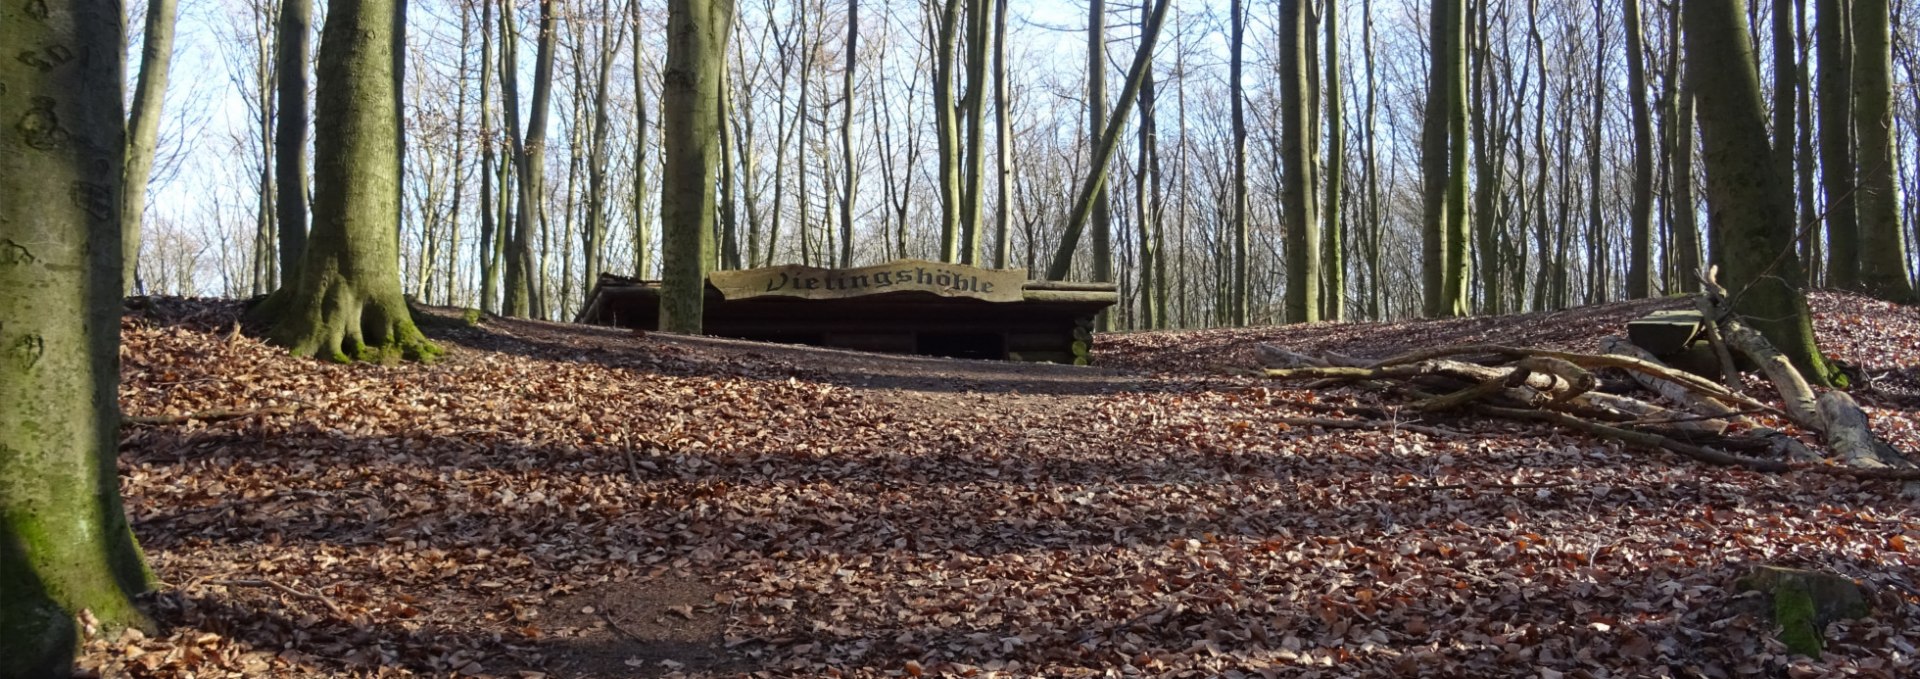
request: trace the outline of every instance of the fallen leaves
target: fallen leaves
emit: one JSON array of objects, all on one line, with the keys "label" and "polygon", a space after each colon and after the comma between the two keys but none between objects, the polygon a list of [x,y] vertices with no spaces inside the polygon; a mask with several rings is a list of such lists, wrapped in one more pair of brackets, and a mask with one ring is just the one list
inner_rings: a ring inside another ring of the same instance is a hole
[{"label": "fallen leaves", "polygon": [[[127,429],[121,468],[130,516],[166,589],[151,602],[166,634],[90,644],[84,663],[98,672],[140,677],[269,676],[996,676],[1565,676],[1913,675],[1920,634],[1920,581],[1920,518],[1892,485],[1766,475],[1627,454],[1589,439],[1494,422],[1449,419],[1440,431],[1361,392],[1297,390],[1201,370],[1198,351],[1259,341],[1365,353],[1364,342],[1426,346],[1526,328],[1547,346],[1609,331],[1651,302],[1516,320],[1127,335],[1102,340],[1101,356],[1162,370],[1154,376],[868,356],[524,322],[434,332],[452,351],[439,365],[341,366],[295,360],[246,336],[227,340],[234,304],[163,300],[125,323],[123,402],[127,412],[158,414],[301,407],[224,421],[188,420]],[[1826,658],[1792,658],[1732,599],[1731,578],[1759,562],[1811,566],[1857,576],[1885,599],[1877,617],[1834,625]],[[1914,312],[1880,310],[1835,345],[1881,375],[1890,394],[1920,346],[1878,347],[1878,324],[1902,342]],[[1892,397],[1865,400],[1896,445],[1915,446],[1912,407]],[[1314,419],[1388,422],[1360,431],[1314,424]],[[1819,297],[1820,309],[1866,304],[1850,297]],[[631,602],[688,581],[703,587]]]}]

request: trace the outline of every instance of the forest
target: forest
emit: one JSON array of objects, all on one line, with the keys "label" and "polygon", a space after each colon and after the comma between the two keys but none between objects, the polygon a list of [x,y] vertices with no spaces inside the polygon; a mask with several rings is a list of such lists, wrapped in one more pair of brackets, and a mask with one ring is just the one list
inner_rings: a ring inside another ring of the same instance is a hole
[{"label": "forest", "polygon": [[[1918,7],[1905,0],[1405,0],[1143,3],[640,0],[24,0],[0,9],[0,355],[0,679],[78,676],[796,676],[1910,676],[1920,668],[1920,295],[1920,71]],[[1074,365],[872,353],[706,335],[716,281],[792,264],[839,297],[888,265],[954,281],[1090,286],[1120,303],[1073,326]],[[571,323],[597,283],[657,281],[658,329]]]},{"label": "forest", "polygon": [[[1027,4],[748,2],[737,5],[726,58],[714,267],[735,268],[781,263],[867,265],[904,257],[973,262],[1123,286],[1118,328],[1196,328],[1283,322],[1292,271],[1318,271],[1319,318],[1396,319],[1430,314],[1425,206],[1431,3],[1383,0],[1305,4],[1296,23],[1284,3],[1174,4],[1156,32],[1149,6]],[[661,275],[661,81],[666,7],[647,2],[501,3],[412,0],[406,10],[401,246],[403,291],[424,302],[502,311],[506,286],[529,287],[533,317],[570,318],[600,271],[652,278]],[[1480,313],[1550,309],[1688,290],[1696,263],[1719,253],[1706,214],[1693,98],[1683,85],[1678,3],[1491,0],[1463,5],[1464,206],[1461,311]],[[139,258],[143,291],[237,297],[268,293],[280,283],[305,218],[303,161],[278,150],[308,138],[306,100],[283,104],[286,88],[306,88],[311,47],[281,35],[320,23],[266,0],[190,0],[181,21],[194,31],[161,45],[190,57],[205,81],[171,87],[156,150],[160,160]],[[1790,178],[1802,257],[1815,285],[1852,286],[1852,252],[1869,252],[1911,279],[1920,266],[1906,249],[1920,206],[1909,200],[1857,249],[1855,172],[1864,167],[1852,119],[1885,118],[1892,158],[1913,157],[1920,104],[1911,2],[1890,1],[1885,42],[1860,42],[1834,5],[1805,1],[1749,3],[1746,16],[1780,167]],[[1066,235],[1107,117],[1121,121],[1083,240]],[[1886,51],[1890,99],[1856,111],[1850,70],[1856,47]],[[1297,129],[1312,179],[1289,200],[1286,129]],[[1913,163],[1887,163],[1893,191],[1906,196],[1920,181]],[[1128,101],[1118,100],[1145,35],[1153,47]],[[527,261],[525,282],[508,283],[516,256]],[[1288,126],[1289,100],[1306,116]]]}]

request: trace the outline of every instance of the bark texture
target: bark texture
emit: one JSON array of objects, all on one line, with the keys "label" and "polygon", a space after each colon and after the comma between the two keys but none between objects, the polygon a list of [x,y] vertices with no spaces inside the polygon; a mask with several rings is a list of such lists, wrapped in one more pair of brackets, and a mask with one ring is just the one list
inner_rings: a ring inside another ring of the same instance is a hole
[{"label": "bark texture", "polygon": [[1828,386],[1834,372],[1818,349],[1814,338],[1798,260],[1792,254],[1795,228],[1791,194],[1773,166],[1758,75],[1753,64],[1751,37],[1742,18],[1745,2],[1685,2],[1683,9],[1688,85],[1697,95],[1712,231],[1727,235],[1722,245],[1728,288],[1734,291],[1733,311],[1744,316],[1809,380]]},{"label": "bark texture", "polygon": [[1895,149],[1889,0],[1856,0],[1852,12],[1855,53],[1853,67],[1855,130],[1858,142],[1858,176],[1859,282],[1862,292],[1902,304],[1918,301],[1907,273],[1907,250],[1901,230],[1897,159]]},{"label": "bark texture", "polygon": [[1639,0],[1623,0],[1624,16],[1626,27],[1626,51],[1629,78],[1628,82],[1633,132],[1633,165],[1632,192],[1629,219],[1630,251],[1627,272],[1627,290],[1629,298],[1638,299],[1652,296],[1654,275],[1652,210],[1654,177],[1653,158],[1653,135],[1649,112],[1648,87],[1644,64],[1643,32]]},{"label": "bark texture", "polygon": [[174,42],[177,0],[152,0],[148,5],[139,71],[127,126],[127,144],[123,208],[124,287],[131,292],[137,284],[137,267],[146,201],[146,188],[152,169]]},{"label": "bark texture", "polygon": [[0,677],[68,676],[77,641],[75,616],[85,609],[108,628],[147,624],[130,597],[146,589],[150,579],[122,508],[115,465],[118,435],[118,333],[123,270],[124,109],[120,89],[124,65],[119,58],[65,60],[60,55],[118,55],[123,41],[119,3],[106,0],[77,0],[69,2],[0,4],[0,44],[7,45],[7,58],[0,60],[0,121],[0,232]]},{"label": "bark texture", "polygon": [[278,290],[254,312],[273,324],[268,337],[296,354],[338,361],[395,359],[432,360],[440,351],[417,330],[401,290],[395,239],[399,183],[397,153],[399,136],[391,34],[400,9],[394,0],[340,0],[331,3],[322,33],[316,82],[313,229],[295,284]]},{"label": "bark texture", "polygon": [[668,53],[664,72],[662,134],[665,167],[661,184],[661,215],[663,227],[661,330],[695,335],[702,332],[705,278],[714,255],[715,181],[720,161],[721,89],[724,85],[725,51],[733,13],[732,0],[670,0],[667,30]]},{"label": "bark texture", "polygon": [[1851,45],[1847,15],[1852,0],[1818,0],[1816,7],[1816,46],[1818,63],[1819,136],[1822,194],[1826,200],[1826,225],[1828,240],[1827,285],[1850,290],[1858,288],[1860,248],[1855,189],[1855,160],[1852,144]]},{"label": "bark texture", "polygon": [[308,82],[307,71],[311,53],[310,36],[313,17],[312,0],[283,0],[277,32],[276,45],[277,122],[274,145],[277,198],[277,225],[279,232],[280,284],[288,287],[298,279],[298,267],[306,248],[309,215],[307,151],[308,135]]},{"label": "bark texture", "polygon": [[1315,134],[1310,124],[1308,88],[1311,75],[1308,69],[1308,9],[1301,0],[1281,0],[1279,4],[1281,103],[1283,189],[1288,259],[1285,309],[1287,322],[1314,322],[1320,319],[1320,257],[1319,228],[1313,164],[1311,156]]}]

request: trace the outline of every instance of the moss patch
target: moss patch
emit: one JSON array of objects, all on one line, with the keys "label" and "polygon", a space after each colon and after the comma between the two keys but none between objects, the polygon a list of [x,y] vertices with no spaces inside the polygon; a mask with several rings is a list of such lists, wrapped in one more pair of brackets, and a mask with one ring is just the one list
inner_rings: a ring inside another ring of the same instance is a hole
[{"label": "moss patch", "polygon": [[1818,658],[1823,647],[1822,633],[1827,624],[1839,620],[1864,617],[1872,613],[1865,592],[1851,579],[1832,573],[1768,566],[1755,569],[1737,582],[1738,588],[1762,592],[1770,596],[1773,621],[1781,627],[1778,637],[1792,652]]}]

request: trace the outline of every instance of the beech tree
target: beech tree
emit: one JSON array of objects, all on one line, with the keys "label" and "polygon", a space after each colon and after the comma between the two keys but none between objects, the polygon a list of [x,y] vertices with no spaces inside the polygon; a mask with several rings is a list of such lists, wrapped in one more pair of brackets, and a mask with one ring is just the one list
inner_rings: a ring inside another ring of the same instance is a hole
[{"label": "beech tree", "polygon": [[1327,2],[1323,8],[1325,37],[1322,49],[1325,55],[1326,135],[1329,149],[1326,159],[1325,202],[1320,207],[1325,221],[1323,237],[1325,257],[1320,266],[1325,275],[1320,292],[1323,319],[1340,320],[1346,317],[1346,230],[1342,207],[1345,156],[1344,133],[1343,88],[1342,84],[1339,9],[1337,2]]},{"label": "beech tree", "polygon": [[721,90],[724,85],[725,55],[734,9],[733,0],[670,0],[667,30],[667,54],[662,102],[662,131],[665,168],[661,184],[661,215],[665,239],[662,256],[661,330],[699,335],[703,324],[705,278],[714,256],[715,181],[720,162]]},{"label": "beech tree", "polygon": [[1466,185],[1465,0],[1433,0],[1431,17],[1431,65],[1421,153],[1425,192],[1424,197],[1423,263],[1427,317],[1457,316],[1467,314],[1465,294],[1470,267],[1467,257]]},{"label": "beech tree", "polygon": [[1858,152],[1858,192],[1859,284],[1863,292],[1895,302],[1910,303],[1918,299],[1908,275],[1907,250],[1901,228],[1897,174],[1898,156],[1895,147],[1889,0],[1856,0],[1852,9],[1854,121]]},{"label": "beech tree", "polygon": [[62,55],[119,55],[123,38],[118,1],[68,0],[39,3],[23,13],[14,4],[0,11],[0,44],[7,45],[7,59],[0,59],[0,118],[9,124],[0,134],[0,342],[0,455],[0,677],[67,677],[79,639],[76,618],[86,611],[105,628],[150,627],[130,598],[148,589],[151,580],[121,504],[115,459],[118,448],[118,333],[121,313],[125,114],[120,88],[124,66],[120,58],[66,59]]},{"label": "beech tree", "polygon": [[298,266],[304,253],[308,231],[309,208],[307,200],[308,180],[308,67],[310,55],[310,35],[313,21],[312,0],[283,0],[276,33],[277,123],[273,142],[277,192],[277,222],[279,231],[280,281],[282,286],[290,285],[298,278]]},{"label": "beech tree", "polygon": [[393,32],[401,17],[397,0],[332,0],[321,35],[316,83],[313,224],[308,246],[293,284],[280,288],[254,310],[256,317],[270,321],[269,338],[298,355],[316,356],[336,361],[406,359],[431,360],[440,353],[415,326],[401,288],[396,248],[399,190],[397,91],[394,78]]},{"label": "beech tree", "polygon": [[1859,283],[1860,244],[1856,207],[1855,176],[1855,157],[1853,152],[1851,75],[1852,47],[1848,35],[1847,9],[1852,5],[1851,0],[1818,0],[1816,4],[1816,47],[1819,64],[1818,83],[1821,186],[1825,202],[1825,217],[1828,245],[1827,284],[1837,288],[1856,289]]},{"label": "beech tree", "polygon": [[1791,193],[1773,165],[1760,84],[1753,57],[1752,40],[1744,19],[1745,0],[1683,3],[1687,80],[1696,94],[1707,182],[1707,199],[1715,232],[1726,235],[1722,249],[1727,289],[1734,291],[1734,311],[1746,317],[1811,382],[1831,386],[1835,373],[1815,344],[1798,258],[1790,255],[1795,246],[1795,224]]},{"label": "beech tree", "polygon": [[1281,126],[1284,186],[1282,203],[1286,206],[1287,254],[1286,320],[1290,322],[1314,322],[1320,319],[1320,259],[1319,228],[1312,152],[1315,136],[1310,120],[1309,83],[1314,75],[1308,67],[1309,33],[1308,9],[1301,0],[1281,0],[1279,4],[1282,117]]},{"label": "beech tree", "polygon": [[131,292],[137,283],[137,266],[146,201],[146,187],[151,174],[174,43],[177,0],[152,0],[148,5],[141,54],[141,63],[132,100],[132,106],[127,124],[127,145],[123,207],[124,286]]},{"label": "beech tree", "polygon": [[1229,92],[1231,112],[1231,160],[1232,166],[1231,213],[1231,274],[1225,277],[1231,288],[1227,295],[1228,317],[1233,325],[1246,325],[1249,320],[1249,298],[1250,279],[1248,253],[1249,239],[1247,169],[1244,74],[1245,12],[1243,0],[1232,0],[1230,7],[1230,41]]},{"label": "beech tree", "polygon": [[1629,228],[1630,250],[1627,272],[1627,294],[1629,298],[1646,298],[1653,294],[1653,280],[1655,276],[1652,216],[1654,174],[1652,133],[1647,93],[1648,88],[1644,65],[1643,30],[1638,0],[1623,0],[1630,103],[1633,133],[1633,161],[1632,192]]}]

